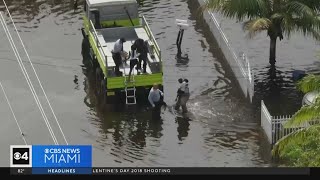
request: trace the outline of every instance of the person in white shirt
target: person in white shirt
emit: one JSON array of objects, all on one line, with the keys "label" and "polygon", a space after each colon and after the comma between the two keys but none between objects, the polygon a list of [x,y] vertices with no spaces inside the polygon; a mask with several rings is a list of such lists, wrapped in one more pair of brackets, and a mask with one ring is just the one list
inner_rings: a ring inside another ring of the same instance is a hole
[{"label": "person in white shirt", "polygon": [[164,95],[164,94],[159,88],[158,84],[154,84],[149,93],[148,99],[152,107],[153,107],[152,112],[152,117],[156,119],[160,118],[160,116],[161,106],[165,104],[162,99],[161,97],[165,96]]},{"label": "person in white shirt", "polygon": [[183,113],[188,113],[186,104],[189,99],[190,96],[189,89],[188,79],[184,79],[182,83],[180,78],[179,81],[179,83],[181,83],[181,85],[179,89],[178,90],[177,100],[175,108],[177,110],[179,110],[180,106],[182,107]]},{"label": "person in white shirt", "polygon": [[127,41],[123,38],[118,39],[115,43],[114,46],[114,47],[112,51],[112,56],[116,66],[115,68],[115,72],[117,76],[121,76],[121,72],[120,72],[119,68],[122,62],[122,59],[121,54],[123,51],[123,43],[124,43]]}]

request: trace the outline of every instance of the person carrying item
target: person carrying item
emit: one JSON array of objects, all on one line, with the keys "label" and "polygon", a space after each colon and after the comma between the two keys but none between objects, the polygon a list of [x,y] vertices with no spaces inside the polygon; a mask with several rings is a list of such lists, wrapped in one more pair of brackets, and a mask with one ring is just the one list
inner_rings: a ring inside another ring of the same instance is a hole
[{"label": "person carrying item", "polygon": [[116,76],[121,76],[121,73],[119,68],[122,62],[122,58],[121,53],[123,53],[123,43],[127,42],[126,41],[124,38],[121,38],[119,39],[115,42],[114,47],[112,51],[112,55],[114,62],[116,66],[115,65],[115,70]]},{"label": "person carrying item", "polygon": [[138,50],[136,51],[140,54],[139,57],[139,62],[137,68],[137,69],[141,70],[141,64],[143,60],[143,71],[141,72],[146,73],[146,69],[148,57],[149,50],[147,45],[145,41],[143,39],[139,38],[136,40],[135,41],[133,45],[135,50]]},{"label": "person carrying item", "polygon": [[131,74],[134,67],[134,66],[138,64],[138,58],[140,54],[135,51],[137,50],[134,50],[134,46],[132,44],[131,48],[130,61],[130,69],[128,79],[128,81],[131,81]]},{"label": "person carrying item", "polygon": [[158,84],[155,83],[151,89],[149,93],[148,99],[153,109],[152,110],[152,117],[157,119],[161,117],[160,116],[161,106],[162,106],[164,102],[161,100],[161,96],[164,96],[164,94],[159,88]]},{"label": "person carrying item", "polygon": [[177,95],[175,101],[178,103],[180,99],[180,95],[184,92],[185,85],[186,84],[182,82],[184,82],[182,78],[179,78],[178,81],[180,85],[180,86],[177,91]]},{"label": "person carrying item", "polygon": [[[178,99],[175,107],[176,110],[180,110],[179,109],[181,105],[182,109],[183,113],[187,113],[188,112],[187,109],[187,105],[186,107],[187,101],[188,101],[190,96],[189,89],[188,79],[184,79],[182,83],[181,84],[180,88],[178,90],[178,97],[177,95]],[[181,82],[180,78],[179,81],[180,82]]]}]

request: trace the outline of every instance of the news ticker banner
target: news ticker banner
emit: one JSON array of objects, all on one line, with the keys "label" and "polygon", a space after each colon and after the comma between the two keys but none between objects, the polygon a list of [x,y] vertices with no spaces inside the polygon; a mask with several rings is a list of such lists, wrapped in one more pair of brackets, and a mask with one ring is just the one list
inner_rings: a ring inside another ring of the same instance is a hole
[{"label": "news ticker banner", "polygon": [[266,174],[273,175],[310,175],[310,168],[167,168],[163,167],[159,168],[141,167],[126,167],[122,168],[118,167],[110,167],[102,168],[92,167],[92,146],[82,145],[12,145],[10,148],[10,173],[14,175],[46,174],[57,175],[89,174],[96,175],[189,175],[193,174],[202,175],[202,174],[209,175],[244,175],[248,174],[255,175],[262,175]]},{"label": "news ticker banner", "polygon": [[[184,167],[180,168],[176,167],[165,168],[135,167],[126,167],[122,168],[118,167],[101,167],[99,168],[95,167],[91,169],[91,173],[84,175],[295,175],[316,176],[320,175],[320,169],[311,168],[239,168],[209,168],[203,167],[199,168],[195,167]],[[52,168],[51,173],[42,173],[48,175],[75,175],[77,171],[76,168]],[[35,168],[10,168],[11,175],[32,175]],[[4,175],[3,169],[0,169],[0,173]]]},{"label": "news ticker banner", "polygon": [[[26,171],[24,172],[30,172],[30,168],[32,174],[92,174],[92,145],[10,145],[10,168],[18,168],[17,172]],[[20,169],[25,168],[25,170]]]}]

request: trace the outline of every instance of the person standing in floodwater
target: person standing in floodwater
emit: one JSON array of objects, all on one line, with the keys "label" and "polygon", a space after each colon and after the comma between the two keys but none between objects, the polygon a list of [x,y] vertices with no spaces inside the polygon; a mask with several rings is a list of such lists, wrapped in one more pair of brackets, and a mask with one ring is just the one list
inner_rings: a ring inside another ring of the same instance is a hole
[{"label": "person standing in floodwater", "polygon": [[[180,110],[179,109],[181,105],[182,109],[183,113],[187,113],[188,112],[186,104],[187,104],[187,100],[188,101],[190,96],[189,89],[188,79],[184,79],[182,83],[181,84],[180,88],[178,90],[178,97],[177,102],[175,108],[176,110]],[[181,81],[179,78],[179,82]]]},{"label": "person standing in floodwater", "polygon": [[176,101],[176,105],[177,107],[179,103],[180,105],[180,96],[184,93],[185,83],[182,82],[184,82],[182,78],[179,78],[178,81],[180,85],[180,86],[177,91],[177,96],[175,100]]},{"label": "person standing in floodwater", "polygon": [[160,90],[159,89],[159,85],[155,83],[151,89],[149,93],[148,99],[153,109],[152,110],[152,118],[155,119],[160,119],[161,107],[163,105],[163,101],[161,101],[161,96],[164,96],[164,93]]}]

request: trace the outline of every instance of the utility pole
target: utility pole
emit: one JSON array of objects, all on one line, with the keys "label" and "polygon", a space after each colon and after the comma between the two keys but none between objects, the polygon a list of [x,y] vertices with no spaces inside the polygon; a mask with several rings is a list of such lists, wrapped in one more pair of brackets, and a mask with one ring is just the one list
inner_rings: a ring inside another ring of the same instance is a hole
[{"label": "utility pole", "polygon": [[177,52],[177,57],[180,58],[181,56],[181,45],[184,33],[184,29],[185,31],[189,26],[187,20],[176,19],[176,23],[179,28],[179,31],[176,42],[178,53]]}]

